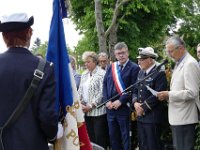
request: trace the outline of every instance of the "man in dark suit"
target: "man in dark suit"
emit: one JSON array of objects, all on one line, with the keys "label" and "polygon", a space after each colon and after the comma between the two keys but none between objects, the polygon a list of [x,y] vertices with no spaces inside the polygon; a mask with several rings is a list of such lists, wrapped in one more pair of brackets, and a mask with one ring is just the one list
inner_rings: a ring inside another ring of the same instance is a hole
[{"label": "man in dark suit", "polygon": [[[37,67],[40,58],[33,55],[28,49],[30,42],[32,34],[32,30],[31,25],[33,24],[34,20],[33,16],[29,18],[26,13],[17,13],[15,14],[7,15],[2,17],[0,21],[0,33],[1,31],[5,43],[8,48],[8,50],[0,55],[0,63],[1,61],[0,70],[0,119],[0,126],[2,126],[8,119],[25,94],[33,78],[34,71]],[[9,126],[3,130],[2,138],[2,142],[0,144],[0,150],[48,150],[48,140],[54,140],[56,137],[58,128],[57,115],[55,108],[55,89],[54,68],[52,63],[47,62],[44,69],[44,75],[36,91],[33,96],[28,105],[21,114],[16,121]]]},{"label": "man in dark suit", "polygon": [[142,80],[148,75],[154,72],[151,76],[146,79],[138,84],[137,88],[134,89],[132,102],[134,106],[136,112],[137,118],[137,129],[138,135],[139,149],[142,150],[161,150],[160,134],[161,124],[164,120],[164,119],[168,120],[167,119],[164,115],[164,106],[162,102],[160,102],[156,96],[152,94],[148,88],[149,87],[156,91],[160,91],[168,89],[167,88],[167,81],[166,77],[165,72],[163,69],[155,71],[157,66],[155,60],[158,56],[154,51],[154,49],[150,47],[145,47],[147,48],[139,48],[138,64],[140,65],[141,69],[138,75],[138,81]]},{"label": "man in dark suit", "polygon": [[118,61],[114,62],[108,69],[105,75],[103,85],[103,98],[105,102],[107,100],[118,94],[119,94],[121,95],[110,101],[106,103],[107,113],[107,117],[109,129],[110,143],[111,141],[112,150],[129,150],[129,134],[130,108],[128,107],[128,103],[131,97],[130,93],[126,93],[120,94],[125,89],[131,85],[135,83],[139,69],[138,65],[130,61],[128,57],[129,56],[128,49],[127,45],[123,42],[120,42],[115,45],[114,49],[114,53]]}]

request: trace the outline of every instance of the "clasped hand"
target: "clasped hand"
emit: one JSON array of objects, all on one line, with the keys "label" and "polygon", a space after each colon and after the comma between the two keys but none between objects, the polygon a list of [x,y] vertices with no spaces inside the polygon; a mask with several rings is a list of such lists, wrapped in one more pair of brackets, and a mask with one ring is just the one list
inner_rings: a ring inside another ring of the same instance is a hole
[{"label": "clasped hand", "polygon": [[134,106],[136,113],[137,116],[142,116],[144,113],[144,109],[140,106],[143,104],[136,102],[135,101]]},{"label": "clasped hand", "polygon": [[121,102],[118,100],[116,100],[113,102],[110,101],[106,103],[106,107],[111,110],[111,109],[115,109],[116,110],[121,106]]}]

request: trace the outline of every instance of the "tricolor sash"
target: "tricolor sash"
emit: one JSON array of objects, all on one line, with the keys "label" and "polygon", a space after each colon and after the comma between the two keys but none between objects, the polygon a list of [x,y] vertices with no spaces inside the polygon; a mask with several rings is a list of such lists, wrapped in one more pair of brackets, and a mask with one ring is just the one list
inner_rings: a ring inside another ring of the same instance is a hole
[{"label": "tricolor sash", "polygon": [[117,62],[113,62],[115,63],[112,63],[112,75],[114,82],[116,88],[118,93],[121,95],[123,94],[121,93],[125,90],[125,86],[122,80],[120,72],[120,69]]}]

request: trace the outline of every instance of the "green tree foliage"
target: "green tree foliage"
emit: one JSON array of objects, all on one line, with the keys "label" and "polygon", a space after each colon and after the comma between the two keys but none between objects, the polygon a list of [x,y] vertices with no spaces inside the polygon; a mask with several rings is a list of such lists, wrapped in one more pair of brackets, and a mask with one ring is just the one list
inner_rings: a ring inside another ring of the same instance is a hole
[{"label": "green tree foliage", "polygon": [[89,36],[85,36],[84,38],[83,36],[83,39],[79,41],[77,46],[75,47],[73,55],[76,56],[77,62],[77,63],[81,65],[83,64],[82,59],[81,57],[85,50],[86,51],[94,51],[98,53],[98,50],[96,48],[98,44],[99,43],[95,42],[97,43],[93,42],[88,41],[91,39],[86,38]]},{"label": "green tree foliage", "polygon": [[39,46],[36,54],[40,54],[45,58],[48,45],[48,44],[47,40],[44,44],[42,44]]},{"label": "green tree foliage", "polygon": [[[35,55],[39,54],[43,56],[45,59],[48,45],[48,43],[46,40],[45,43],[39,45],[36,50],[35,50],[33,54]],[[71,47],[67,47],[67,52],[70,54],[74,54],[74,52],[69,48]],[[33,46],[34,47],[30,49],[32,49],[36,48]]]},{"label": "green tree foliage", "polygon": [[40,38],[37,38],[35,42],[36,43],[37,43],[37,41],[41,41],[38,43],[40,43],[40,44],[36,45],[38,44],[36,44],[35,43],[31,49],[31,51],[34,55],[39,54],[43,56],[45,58],[47,48],[48,44],[47,40],[45,43],[41,44],[42,43],[40,42],[42,41],[38,40]]},{"label": "green tree foliage", "polygon": [[185,8],[183,13],[184,13],[185,16],[186,17],[182,18],[180,25],[182,27],[178,30],[177,34],[182,35],[184,39],[186,42],[187,48],[193,56],[197,57],[196,56],[196,47],[200,41],[200,23],[199,25],[200,19],[200,1],[196,1],[193,3],[194,1],[187,1],[181,5]]},{"label": "green tree foliage", "polygon": [[[117,37],[118,41],[125,41],[128,45],[130,50],[131,58],[134,59],[137,54],[137,48],[140,47],[150,46],[154,47],[157,52],[163,54],[159,51],[163,50],[163,42],[165,38],[169,35],[169,31],[176,33],[180,35],[184,35],[184,39],[188,45],[194,49],[194,47],[200,40],[200,36],[198,32],[199,24],[199,15],[197,14],[199,10],[199,1],[195,0],[191,1],[192,0],[160,0],[162,1],[156,0],[149,1],[143,0],[129,0],[128,2],[121,6],[119,15],[117,19],[118,28],[117,33]],[[80,51],[80,53],[91,48],[91,46],[94,51],[98,51],[98,40],[96,26],[95,21],[94,4],[94,0],[83,0],[85,1],[70,0],[72,8],[71,14],[70,16],[77,26],[77,28],[87,37],[83,41],[78,44],[76,51]],[[102,0],[103,15],[103,19],[105,30],[108,28],[111,23],[116,2],[116,0]],[[175,32],[176,30],[176,23],[181,20],[183,22],[179,32]],[[106,40],[109,42],[109,39]]]},{"label": "green tree foliage", "polygon": [[35,54],[36,54],[37,51],[41,44],[41,42],[40,38],[37,37],[34,42],[33,47],[31,49],[32,53]]}]

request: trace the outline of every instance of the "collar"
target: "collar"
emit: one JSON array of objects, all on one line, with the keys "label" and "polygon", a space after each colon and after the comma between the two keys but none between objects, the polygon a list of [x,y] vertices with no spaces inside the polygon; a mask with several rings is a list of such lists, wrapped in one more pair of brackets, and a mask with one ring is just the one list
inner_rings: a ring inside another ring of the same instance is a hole
[{"label": "collar", "polygon": [[[129,60],[128,58],[127,60],[123,65],[123,67],[124,69],[127,64]],[[121,65],[118,60],[117,64],[120,65]]]},{"label": "collar", "polygon": [[77,74],[78,74],[76,70],[72,69],[72,72],[75,77]]},{"label": "collar", "polygon": [[187,52],[177,61],[176,62],[177,67],[182,61],[184,59],[188,52]]},{"label": "collar", "polygon": [[15,46],[7,47],[10,48],[23,48],[28,49],[28,46],[16,45]]},{"label": "collar", "polygon": [[85,73],[82,74],[90,74],[90,76],[92,76],[97,72],[98,68],[101,68],[97,65],[91,73],[88,69]]},{"label": "collar", "polygon": [[151,66],[145,71],[147,75],[156,65],[155,63]]},{"label": "collar", "polygon": [[20,47],[11,47],[9,48],[8,48],[6,52],[11,53],[28,53],[33,55],[30,51],[29,49]]}]

